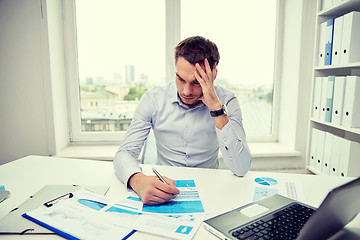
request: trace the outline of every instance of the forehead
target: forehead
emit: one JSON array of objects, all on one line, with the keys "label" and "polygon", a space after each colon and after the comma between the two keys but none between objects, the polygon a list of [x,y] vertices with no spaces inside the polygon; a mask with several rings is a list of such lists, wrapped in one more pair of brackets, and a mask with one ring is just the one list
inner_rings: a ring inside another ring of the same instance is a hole
[{"label": "forehead", "polygon": [[[193,65],[186,60],[182,57],[179,57],[176,63],[176,74],[184,80],[193,81],[197,80],[196,79],[194,73],[196,70],[197,72],[195,65]],[[200,63],[200,66],[204,69],[203,63]]]}]

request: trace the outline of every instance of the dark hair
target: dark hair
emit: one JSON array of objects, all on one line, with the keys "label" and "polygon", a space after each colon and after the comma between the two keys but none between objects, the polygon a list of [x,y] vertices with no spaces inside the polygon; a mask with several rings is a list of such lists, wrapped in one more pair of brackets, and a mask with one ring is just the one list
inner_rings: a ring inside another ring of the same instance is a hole
[{"label": "dark hair", "polygon": [[175,48],[175,64],[180,56],[182,57],[190,63],[190,64],[203,63],[206,57],[208,59],[211,69],[219,63],[220,55],[216,44],[205,38],[200,36],[190,37],[185,39],[178,44]]}]

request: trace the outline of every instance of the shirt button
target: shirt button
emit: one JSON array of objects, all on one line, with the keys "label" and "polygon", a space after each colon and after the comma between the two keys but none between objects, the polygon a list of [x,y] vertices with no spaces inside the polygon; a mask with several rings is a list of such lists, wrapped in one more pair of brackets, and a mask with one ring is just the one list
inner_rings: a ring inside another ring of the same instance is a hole
[{"label": "shirt button", "polygon": [[189,158],[189,155],[186,155],[186,158]]},{"label": "shirt button", "polygon": [[223,141],[226,142],[227,138],[225,137],[224,136]]}]

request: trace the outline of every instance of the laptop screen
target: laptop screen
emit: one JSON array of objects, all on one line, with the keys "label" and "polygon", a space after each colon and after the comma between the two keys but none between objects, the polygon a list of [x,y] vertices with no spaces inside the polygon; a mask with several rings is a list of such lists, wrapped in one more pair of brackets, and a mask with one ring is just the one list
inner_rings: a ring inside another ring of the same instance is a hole
[{"label": "laptop screen", "polygon": [[352,181],[334,189],[330,192],[317,210],[307,222],[302,229],[297,239],[326,239],[331,236],[332,236],[338,232],[356,216],[360,211],[360,205],[359,201],[360,197],[360,177]]}]

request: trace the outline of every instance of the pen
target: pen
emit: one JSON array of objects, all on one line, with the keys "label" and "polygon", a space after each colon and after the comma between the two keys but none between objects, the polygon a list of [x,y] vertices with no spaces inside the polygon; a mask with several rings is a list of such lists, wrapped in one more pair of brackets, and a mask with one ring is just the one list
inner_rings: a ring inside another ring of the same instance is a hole
[{"label": "pen", "polygon": [[160,174],[155,168],[152,168],[153,171],[159,179],[161,181],[165,184],[169,185]]}]

